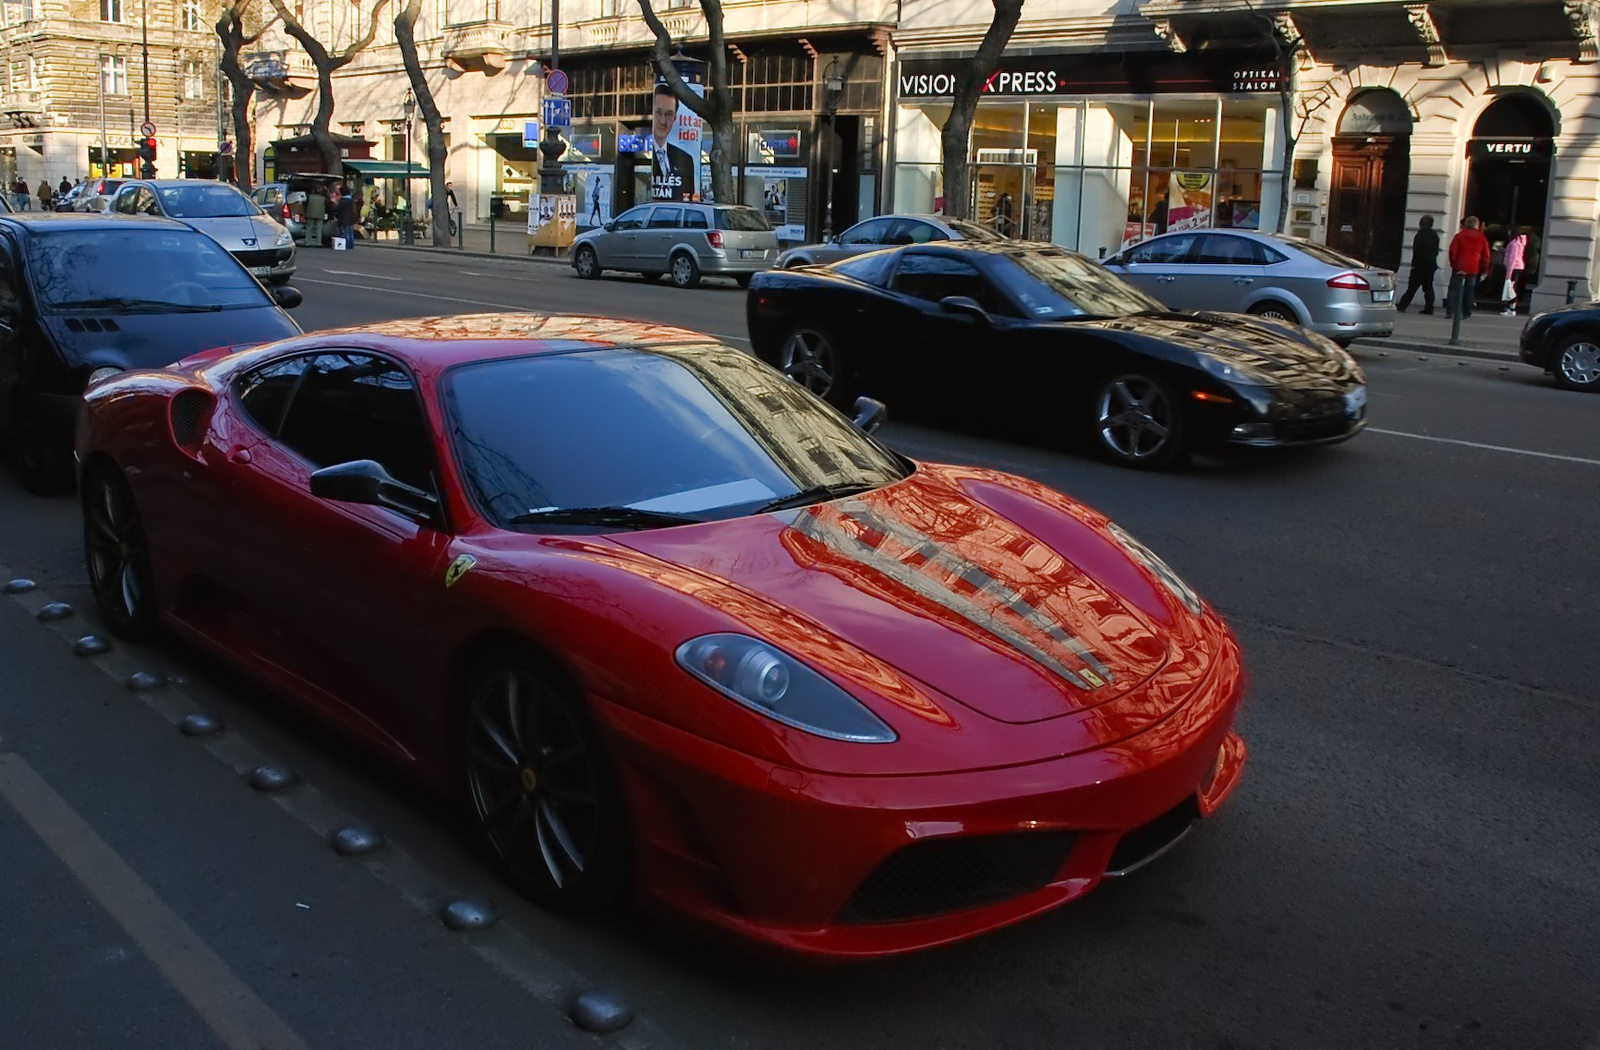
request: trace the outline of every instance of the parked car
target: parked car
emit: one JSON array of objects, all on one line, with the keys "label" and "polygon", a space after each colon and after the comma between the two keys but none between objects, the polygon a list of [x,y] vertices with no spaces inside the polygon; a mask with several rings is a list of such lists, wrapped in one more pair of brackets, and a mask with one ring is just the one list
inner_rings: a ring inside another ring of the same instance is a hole
[{"label": "parked car", "polygon": [[126,215],[159,216],[177,219],[210,236],[232,253],[251,273],[267,283],[285,284],[295,271],[295,250],[290,232],[234,186],[215,180],[131,180],[119,188],[112,209]]},{"label": "parked car", "polygon": [[13,460],[26,487],[41,494],[69,488],[73,480],[72,439],[82,391],[93,377],[127,369],[158,367],[212,346],[275,340],[300,331],[283,309],[301,301],[295,288],[281,288],[271,295],[210,238],[178,222],[43,212],[0,215],[0,422],[9,434]]},{"label": "parked car", "polygon": [[88,180],[82,184],[84,188],[73,203],[73,211],[101,213],[108,211],[116,193],[125,180],[118,178],[97,178]]},{"label": "parked car", "polygon": [[1364,263],[1310,240],[1248,231],[1201,229],[1170,233],[1144,241],[1108,259],[1104,265],[1173,309],[1235,311],[1297,323],[1346,346],[1357,337],[1392,336],[1396,318],[1394,273]]},{"label": "parked car", "polygon": [[75,206],[77,202],[83,195],[89,184],[82,181],[71,187],[65,194],[58,194],[54,199],[53,210],[59,212],[69,212],[77,210]]},{"label": "parked car", "polygon": [[310,336],[106,380],[88,389],[79,441],[88,581],[109,624],[130,639],[164,628],[236,666],[440,790],[462,797],[464,815],[510,880],[550,907],[613,911],[624,894],[694,925],[792,953],[859,959],[948,944],[1059,906],[1161,855],[1235,790],[1247,753],[1232,727],[1245,685],[1237,644],[1224,621],[1155,555],[1102,515],[1036,482],[995,471],[914,463],[893,452],[859,426],[743,352],[682,329],[593,318],[495,314],[401,321]]},{"label": "parked car", "polygon": [[[281,180],[256,187],[250,194],[252,200],[268,215],[286,227],[296,243],[305,243],[305,231],[303,207],[307,193],[314,187],[319,186],[326,190],[345,181],[338,176],[327,174],[295,174]],[[324,232],[324,245],[331,244],[333,227],[331,211]]]},{"label": "parked car", "polygon": [[1522,360],[1540,368],[1552,376],[1557,385],[1570,390],[1600,392],[1600,301],[1561,307],[1532,316],[1524,325],[1520,338],[1520,355]]},{"label": "parked car", "polygon": [[633,207],[602,227],[578,235],[571,249],[570,261],[579,278],[598,278],[604,270],[639,272],[652,281],[667,273],[675,287],[695,288],[703,276],[726,276],[745,286],[753,274],[773,267],[779,253],[778,237],[761,211],[745,206],[685,203],[656,203]]},{"label": "parked car", "polygon": [[1006,239],[992,230],[972,222],[936,215],[908,215],[880,216],[864,220],[821,244],[802,246],[783,251],[776,264],[781,268],[828,263],[880,248],[951,240],[1000,241]]},{"label": "parked car", "polygon": [[1019,417],[1053,420],[1064,437],[1082,432],[1114,463],[1151,469],[1179,462],[1190,449],[1229,445],[1270,446],[1342,442],[1366,427],[1366,391],[1362,371],[1347,352],[1322,336],[1283,321],[1230,313],[1172,311],[1101,265],[1056,246],[964,241],[882,250],[821,267],[772,271],[753,280],[746,305],[754,353],[838,406],[862,395],[926,406],[957,425],[971,418],[975,406],[1002,404]]}]

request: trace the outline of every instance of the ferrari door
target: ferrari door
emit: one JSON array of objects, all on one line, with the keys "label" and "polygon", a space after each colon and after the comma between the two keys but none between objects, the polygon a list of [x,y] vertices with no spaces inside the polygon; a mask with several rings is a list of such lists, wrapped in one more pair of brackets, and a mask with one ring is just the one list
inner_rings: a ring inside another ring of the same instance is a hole
[{"label": "ferrari door", "polygon": [[442,593],[450,539],[439,521],[419,522],[383,508],[326,501],[310,494],[310,473],[322,467],[358,460],[377,460],[396,480],[433,492],[437,476],[428,424],[412,378],[399,364],[369,352],[329,350],[299,358],[300,376],[279,420],[268,420],[263,440],[229,457],[221,512],[233,552],[227,580],[241,610],[239,626],[265,658],[327,694],[331,713],[364,734],[415,742],[425,719],[425,699],[414,692],[416,683],[433,679],[432,657],[443,650],[429,608]]}]

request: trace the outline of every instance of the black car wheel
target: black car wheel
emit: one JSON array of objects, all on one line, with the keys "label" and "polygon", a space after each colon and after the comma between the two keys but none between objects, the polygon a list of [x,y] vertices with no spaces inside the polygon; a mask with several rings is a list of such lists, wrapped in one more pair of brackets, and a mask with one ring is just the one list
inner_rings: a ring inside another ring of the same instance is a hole
[{"label": "black car wheel", "polygon": [[574,267],[579,278],[586,279],[593,279],[599,277],[601,272],[596,254],[592,248],[586,245],[579,247],[574,257]]},{"label": "black car wheel", "polygon": [[36,414],[28,397],[20,392],[13,401],[11,442],[13,463],[24,488],[37,495],[55,495],[71,490],[74,478],[70,446],[59,436],[49,431]]},{"label": "black car wheel", "polygon": [[97,604],[112,630],[123,638],[136,641],[148,640],[157,633],[158,625],[151,560],[145,530],[132,491],[121,471],[107,464],[95,468],[85,480],[82,498],[85,552],[91,586]]},{"label": "black car wheel", "polygon": [[1592,337],[1585,334],[1567,338],[1557,349],[1552,364],[1552,374],[1557,384],[1566,389],[1594,392],[1600,389],[1600,344]]},{"label": "black car wheel", "polygon": [[1147,469],[1157,469],[1174,463],[1184,452],[1185,429],[1181,406],[1175,393],[1167,383],[1155,377],[1136,373],[1114,375],[1103,384],[1095,402],[1094,428],[1099,447],[1114,461],[1122,465]]},{"label": "black car wheel", "polygon": [[693,288],[699,285],[701,278],[701,272],[695,259],[686,252],[678,252],[670,261],[670,274],[673,285],[679,288],[686,289]]},{"label": "black car wheel", "polygon": [[458,748],[472,812],[481,835],[512,882],[535,899],[550,906],[576,910],[590,909],[615,900],[627,883],[628,845],[626,816],[611,766],[580,698],[532,654],[506,652],[489,659],[468,684]]},{"label": "black car wheel", "polygon": [[841,360],[836,341],[830,333],[816,326],[804,325],[792,329],[783,337],[778,364],[781,372],[813,393],[836,405],[843,405],[844,397],[840,381]]},{"label": "black car wheel", "polygon": [[1280,302],[1268,300],[1254,305],[1248,310],[1252,315],[1264,318],[1284,321],[1296,324],[1300,323],[1299,318],[1291,308]]}]

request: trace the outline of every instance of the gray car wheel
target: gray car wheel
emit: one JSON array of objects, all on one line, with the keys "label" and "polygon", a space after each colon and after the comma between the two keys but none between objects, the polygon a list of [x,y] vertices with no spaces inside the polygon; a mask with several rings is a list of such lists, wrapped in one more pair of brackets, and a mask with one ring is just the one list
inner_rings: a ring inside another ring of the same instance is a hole
[{"label": "gray car wheel", "polygon": [[593,249],[587,245],[579,246],[574,258],[574,267],[578,277],[585,279],[593,279],[598,277],[601,271],[598,262],[597,256]]},{"label": "gray car wheel", "polygon": [[1600,389],[1600,346],[1591,336],[1582,335],[1568,338],[1558,349],[1553,362],[1552,373],[1557,384],[1566,389],[1594,392]]},{"label": "gray car wheel", "polygon": [[1290,323],[1299,324],[1300,320],[1294,311],[1285,304],[1277,301],[1265,301],[1252,306],[1249,311],[1252,315],[1269,319],[1285,321]]},{"label": "gray car wheel", "polygon": [[1098,446],[1110,459],[1121,465],[1143,469],[1158,469],[1174,462],[1184,453],[1185,423],[1180,402],[1170,386],[1158,378],[1137,373],[1127,373],[1112,376],[1102,386],[1095,402],[1094,431]]},{"label": "gray car wheel", "polygon": [[670,269],[671,280],[674,286],[685,289],[696,287],[700,283],[701,275],[700,270],[694,258],[687,252],[679,252],[671,258]]}]

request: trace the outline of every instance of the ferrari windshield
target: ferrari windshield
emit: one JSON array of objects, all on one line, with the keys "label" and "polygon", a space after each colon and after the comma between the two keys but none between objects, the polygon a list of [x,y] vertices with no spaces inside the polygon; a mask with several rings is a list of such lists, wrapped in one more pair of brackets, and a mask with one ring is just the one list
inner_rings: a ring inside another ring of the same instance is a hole
[{"label": "ferrari windshield", "polygon": [[812,395],[744,353],[716,345],[657,348],[608,348],[484,362],[458,368],[446,378],[444,397],[466,482],[490,517],[503,526],[538,527],[578,525],[643,527],[738,516],[878,487],[906,476],[909,468]]},{"label": "ferrari windshield", "polygon": [[262,212],[256,204],[231,186],[198,184],[191,186],[162,186],[158,190],[163,211],[169,216],[192,219],[203,218],[256,216]]},{"label": "ferrari windshield", "polygon": [[1025,249],[1011,252],[996,261],[995,276],[1019,301],[1028,315],[1040,318],[1107,318],[1148,311],[1161,311],[1166,309],[1161,303],[1098,264],[1066,250]]},{"label": "ferrari windshield", "polygon": [[78,309],[219,309],[264,307],[272,304],[263,288],[229,253],[208,236],[189,229],[148,227],[129,219],[127,227],[78,229],[67,223],[35,233],[27,242],[28,270],[39,307],[48,313]]}]

